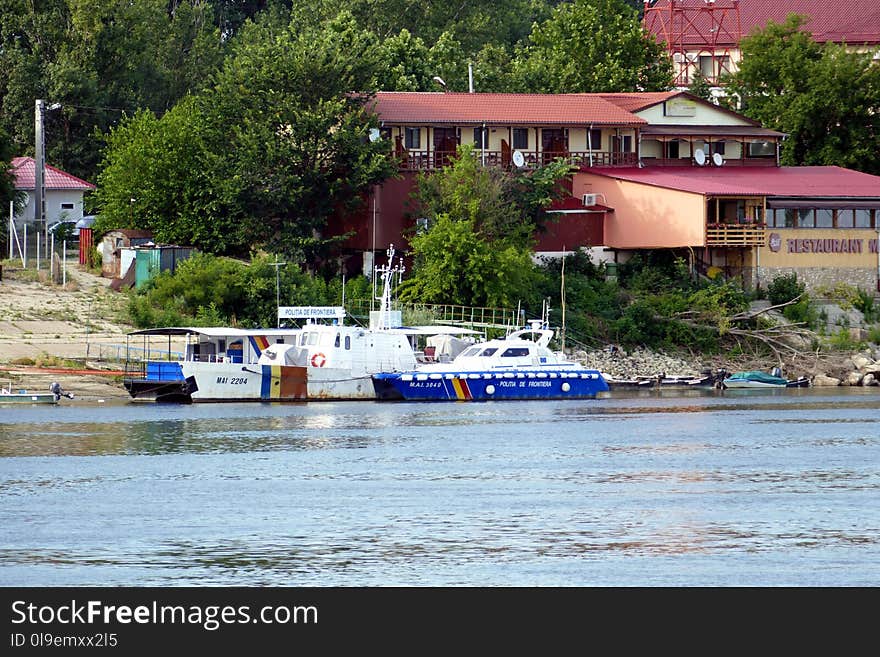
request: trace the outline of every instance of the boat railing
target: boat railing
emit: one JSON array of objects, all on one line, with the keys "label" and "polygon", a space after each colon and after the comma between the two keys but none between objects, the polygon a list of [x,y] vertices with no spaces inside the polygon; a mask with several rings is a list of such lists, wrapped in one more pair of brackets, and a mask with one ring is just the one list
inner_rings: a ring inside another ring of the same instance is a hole
[{"label": "boat railing", "polygon": [[[522,326],[522,312],[518,318],[516,309],[489,307],[478,307],[448,304],[410,304],[398,302],[394,304],[394,309],[401,310],[405,315],[430,315],[432,323],[454,325],[470,328],[484,328],[505,329]],[[347,312],[354,318],[360,318],[369,317],[370,305],[369,300],[349,300],[346,305]],[[421,321],[417,323],[427,323]]]}]

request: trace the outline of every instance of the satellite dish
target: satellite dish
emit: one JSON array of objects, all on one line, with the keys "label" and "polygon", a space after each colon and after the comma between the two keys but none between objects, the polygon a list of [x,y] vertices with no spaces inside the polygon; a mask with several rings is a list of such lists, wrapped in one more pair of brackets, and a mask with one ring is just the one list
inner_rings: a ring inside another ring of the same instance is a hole
[{"label": "satellite dish", "polygon": [[694,158],[697,164],[701,166],[705,165],[707,160],[705,152],[701,149],[696,149],[694,153]]},{"label": "satellite dish", "polygon": [[512,154],[512,160],[515,166],[519,168],[523,167],[525,163],[525,159],[523,154],[520,150],[515,150]]},{"label": "satellite dish", "polygon": [[371,142],[375,142],[379,140],[381,135],[380,136],[380,132],[378,128],[371,128],[369,132],[369,138]]},{"label": "satellite dish", "polygon": [[712,155],[712,159],[715,166],[722,166],[723,164],[723,158],[721,154],[716,152]]}]

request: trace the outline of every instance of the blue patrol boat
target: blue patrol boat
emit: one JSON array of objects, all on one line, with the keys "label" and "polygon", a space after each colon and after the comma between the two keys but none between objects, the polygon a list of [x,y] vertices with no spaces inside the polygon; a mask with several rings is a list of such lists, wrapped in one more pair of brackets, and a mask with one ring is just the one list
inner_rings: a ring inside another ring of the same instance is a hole
[{"label": "blue patrol boat", "polygon": [[469,347],[450,362],[425,365],[410,371],[378,373],[371,376],[378,400],[446,401],[526,400],[531,399],[591,399],[610,388],[599,371],[565,359],[547,347],[554,332],[550,329],[533,327],[514,332],[505,338],[486,341]]}]

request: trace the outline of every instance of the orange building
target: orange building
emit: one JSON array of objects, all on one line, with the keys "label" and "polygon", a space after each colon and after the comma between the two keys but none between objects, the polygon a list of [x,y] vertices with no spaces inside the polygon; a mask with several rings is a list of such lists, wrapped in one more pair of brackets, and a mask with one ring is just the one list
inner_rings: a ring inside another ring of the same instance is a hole
[{"label": "orange building", "polygon": [[718,266],[725,274],[742,276],[747,283],[762,283],[782,271],[798,271],[810,286],[843,280],[875,290],[878,278],[877,231],[880,227],[880,177],[834,167],[780,167],[778,155],[783,133],[764,128],[750,119],[683,92],[545,95],[464,93],[378,92],[375,103],[383,137],[392,142],[401,176],[375,188],[362,212],[340,218],[328,228],[332,234],[353,233],[344,246],[354,268],[372,269],[373,254],[383,253],[391,243],[406,251],[406,236],[420,223],[410,200],[416,176],[445,166],[459,144],[471,144],[479,161],[486,166],[533,168],[560,157],[577,166],[567,197],[549,209],[548,231],[537,236],[537,253],[554,254],[564,250],[589,249],[595,260],[621,262],[640,249],[681,249],[699,271]]}]

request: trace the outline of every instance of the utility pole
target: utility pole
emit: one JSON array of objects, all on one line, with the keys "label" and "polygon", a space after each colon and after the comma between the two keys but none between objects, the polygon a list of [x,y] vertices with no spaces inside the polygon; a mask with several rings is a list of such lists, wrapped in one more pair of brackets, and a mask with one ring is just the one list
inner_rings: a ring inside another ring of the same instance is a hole
[{"label": "utility pole", "polygon": [[39,230],[41,222],[45,222],[44,230],[45,244],[48,245],[48,222],[44,215],[45,197],[45,145],[44,122],[46,110],[54,110],[61,107],[61,103],[53,103],[47,108],[43,99],[35,99],[35,165],[34,178],[35,182],[34,217],[35,229]]},{"label": "utility pole", "polygon": [[280,328],[280,317],[278,317],[278,309],[280,306],[280,267],[286,265],[286,262],[279,262],[276,255],[276,260],[272,263],[267,263],[271,266],[275,267],[276,273],[276,316],[277,328]]},{"label": "utility pole", "polygon": [[[44,218],[44,161],[45,157],[44,150],[45,145],[44,138],[44,129],[43,125],[45,113],[45,101],[38,98],[35,102],[35,162],[34,179],[35,183],[34,200],[34,219],[35,229],[39,231],[40,225]],[[45,227],[46,244],[48,245],[48,221]]]}]

